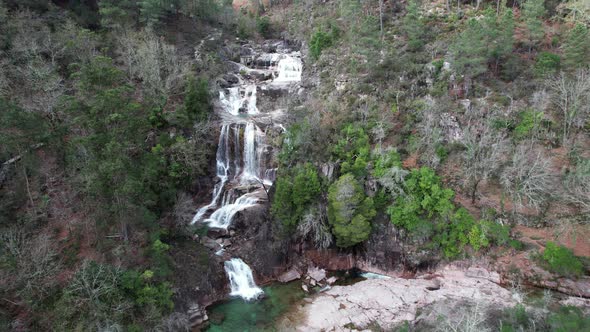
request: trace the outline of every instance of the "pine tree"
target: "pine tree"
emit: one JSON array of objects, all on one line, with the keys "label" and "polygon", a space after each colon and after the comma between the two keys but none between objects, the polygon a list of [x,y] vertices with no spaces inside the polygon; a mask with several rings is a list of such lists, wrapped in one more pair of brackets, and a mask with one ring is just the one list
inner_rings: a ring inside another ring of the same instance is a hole
[{"label": "pine tree", "polygon": [[408,39],[408,49],[411,51],[416,51],[422,48],[424,44],[425,26],[420,17],[419,8],[416,0],[409,0],[407,8],[407,13],[403,20],[403,29]]},{"label": "pine tree", "polygon": [[590,64],[590,37],[588,29],[585,25],[578,23],[570,33],[564,46],[565,58],[565,64],[567,68],[574,69],[586,67]]},{"label": "pine tree", "polygon": [[453,66],[458,74],[463,75],[467,78],[474,78],[486,72],[487,68],[487,56],[488,48],[486,44],[486,31],[479,21],[472,19],[468,22],[468,26],[458,37],[450,48]]},{"label": "pine tree", "polygon": [[530,50],[540,42],[544,38],[543,17],[546,12],[544,5],[544,0],[527,0],[524,4],[522,13],[524,20],[525,25],[528,33],[527,37],[530,48]]}]

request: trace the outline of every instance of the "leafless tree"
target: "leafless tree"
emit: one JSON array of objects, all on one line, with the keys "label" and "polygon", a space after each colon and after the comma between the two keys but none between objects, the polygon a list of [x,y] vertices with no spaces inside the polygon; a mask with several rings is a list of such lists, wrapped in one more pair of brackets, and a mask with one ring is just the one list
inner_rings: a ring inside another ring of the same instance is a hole
[{"label": "leafless tree", "polygon": [[418,150],[421,155],[420,158],[424,162],[430,167],[435,168],[440,164],[440,158],[436,152],[436,148],[443,142],[444,138],[443,132],[440,126],[440,117],[437,112],[429,107],[423,114],[422,119],[418,126],[419,139],[418,142]]},{"label": "leafless tree", "polygon": [[494,130],[486,119],[479,119],[475,118],[471,119],[463,131],[463,136],[461,142],[465,148],[463,155],[463,162],[464,182],[466,187],[469,188],[472,203],[475,203],[478,186],[480,182],[486,180],[500,168],[502,161],[502,156],[508,151],[508,142],[505,133]]},{"label": "leafless tree", "polygon": [[456,319],[448,318],[443,321],[443,324],[438,327],[437,331],[454,332],[483,332],[492,331],[486,322],[487,318],[486,312],[488,307],[481,301],[476,301],[475,304],[462,311]]},{"label": "leafless tree", "polygon": [[575,135],[577,131],[584,126],[590,114],[590,70],[579,70],[572,77],[562,72],[556,77],[547,81],[546,83],[548,87],[552,92],[552,99],[554,104],[560,112],[563,118],[563,145],[567,146],[572,134]]},{"label": "leafless tree", "polygon": [[553,183],[553,175],[550,169],[550,163],[548,159],[543,156],[541,152],[536,152],[527,144],[525,143],[520,145],[514,150],[511,164],[504,169],[501,176],[501,183],[504,189],[509,193],[515,205],[522,207],[526,204],[538,210],[547,199],[550,194]]},{"label": "leafless tree", "polygon": [[305,215],[304,215],[297,228],[298,233],[302,238],[311,240],[317,248],[321,248],[324,249],[329,247],[333,242],[333,238],[328,225],[325,211],[320,207],[310,209]]},{"label": "leafless tree", "polygon": [[175,93],[179,93],[183,85],[184,80],[189,71],[188,62],[181,57],[174,46],[168,44],[161,38],[149,31],[143,31],[139,32],[127,32],[118,37],[118,47],[121,59],[125,64],[131,78],[142,81],[145,92],[149,97],[159,97],[163,96],[167,97]]},{"label": "leafless tree", "polygon": [[569,173],[565,178],[564,184],[565,190],[565,197],[567,201],[577,205],[585,211],[590,211],[590,159],[579,161],[574,170]]},{"label": "leafless tree", "polygon": [[35,236],[26,234],[22,229],[14,227],[13,228],[5,229],[0,232],[0,247],[2,251],[9,255],[14,264],[14,269],[0,269],[0,278],[8,284],[8,288],[14,290],[21,296],[25,298],[41,298],[47,295],[52,286],[56,284],[55,275],[59,271],[61,263],[58,259],[54,244],[50,237],[44,234]]}]

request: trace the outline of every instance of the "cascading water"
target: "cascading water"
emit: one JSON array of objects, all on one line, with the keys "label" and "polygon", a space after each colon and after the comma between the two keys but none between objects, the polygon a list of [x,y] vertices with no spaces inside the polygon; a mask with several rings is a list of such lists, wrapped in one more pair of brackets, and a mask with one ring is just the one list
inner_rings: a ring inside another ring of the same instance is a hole
[{"label": "cascading water", "polygon": [[230,296],[239,296],[246,300],[253,300],[258,298],[264,292],[255,283],[253,276],[252,271],[248,265],[238,258],[232,258],[231,260],[224,262],[224,267],[230,282],[231,291]]},{"label": "cascading water", "polygon": [[[256,205],[261,200],[265,199],[266,185],[271,185],[276,176],[276,167],[268,157],[271,150],[265,141],[266,132],[259,127],[257,117],[269,117],[259,111],[257,103],[257,90],[259,84],[277,84],[278,90],[289,89],[291,83],[300,81],[302,66],[298,51],[289,54],[269,53],[260,55],[252,64],[258,67],[256,74],[264,73],[263,78],[275,77],[271,82],[257,83],[260,76],[240,74],[251,72],[252,69],[242,66],[238,77],[239,85],[221,90],[218,95],[222,121],[216,157],[216,170],[217,182],[214,188],[211,202],[198,210],[191,222],[205,221],[209,227],[227,229],[231,224],[233,218],[238,212]],[[239,296],[246,300],[254,300],[264,293],[254,282],[252,269],[239,258],[233,258],[223,263],[230,282],[232,296]],[[226,254],[223,247],[215,253],[221,256]],[[273,123],[283,130],[283,125]]]},{"label": "cascading water", "polygon": [[[266,72],[269,77],[276,77],[270,82],[260,83],[249,75],[242,76],[243,71],[247,73],[253,70],[243,66],[238,75],[239,85],[219,91],[219,102],[223,123],[221,127],[218,148],[216,158],[217,165],[216,169],[217,182],[213,190],[212,199],[210,203],[200,208],[193,218],[192,222],[205,221],[210,227],[225,228],[229,227],[236,213],[252,206],[265,197],[263,186],[273,184],[276,172],[276,166],[271,165],[264,157],[268,147],[264,142],[265,132],[258,127],[255,121],[256,116],[263,116],[257,107],[257,90],[259,84],[279,84],[280,89],[287,87],[290,83],[301,81],[302,64],[297,51],[289,54],[269,53],[260,55],[256,62],[252,62],[259,67],[266,67],[266,69],[257,69],[257,73]],[[251,188],[258,188],[253,192]]]}]

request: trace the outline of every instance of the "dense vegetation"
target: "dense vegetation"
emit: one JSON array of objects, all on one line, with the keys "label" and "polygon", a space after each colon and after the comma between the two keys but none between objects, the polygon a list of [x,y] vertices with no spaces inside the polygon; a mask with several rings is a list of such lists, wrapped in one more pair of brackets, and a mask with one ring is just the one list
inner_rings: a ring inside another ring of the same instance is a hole
[{"label": "dense vegetation", "polygon": [[[259,1],[251,1],[251,11],[235,11],[230,0],[112,0],[84,1],[0,0],[0,299],[0,330],[178,330],[182,320],[173,315],[175,290],[170,252],[174,242],[192,239],[195,230],[186,227],[191,217],[182,211],[197,191],[197,178],[208,175],[216,144],[210,128],[216,79],[223,74],[222,61],[228,60],[218,39],[213,46],[205,42],[218,32],[224,40],[282,37],[304,41],[305,83],[299,95],[303,105],[287,109],[287,131],[280,144],[278,179],[269,194],[271,219],[283,238],[307,242],[313,247],[360,253],[383,228],[393,229],[404,250],[403,261],[416,269],[424,252],[437,261],[486,254],[508,244],[521,248],[512,226],[550,227],[566,237],[589,228],[590,207],[590,11],[585,0],[467,1],[272,1],[269,9]],[[556,276],[578,278],[588,273],[588,265],[559,241],[535,243],[536,263]],[[557,331],[588,329],[588,319],[575,309],[567,308],[544,319],[543,326]],[[535,328],[523,308],[504,314],[504,331]]]}]

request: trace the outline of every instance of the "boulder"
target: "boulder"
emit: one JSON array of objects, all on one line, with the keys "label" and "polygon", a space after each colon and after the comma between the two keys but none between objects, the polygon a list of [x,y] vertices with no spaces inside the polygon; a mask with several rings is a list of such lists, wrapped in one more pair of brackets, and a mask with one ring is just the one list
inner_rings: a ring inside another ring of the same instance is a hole
[{"label": "boulder", "polygon": [[209,228],[207,232],[207,235],[209,238],[216,239],[229,236],[228,235],[228,230],[223,228]]},{"label": "boulder", "polygon": [[215,251],[217,251],[221,249],[221,247],[219,243],[218,243],[213,239],[209,237],[203,237],[201,240],[201,244],[206,247]]},{"label": "boulder", "polygon": [[200,307],[198,304],[193,304],[189,309],[187,313],[189,317],[190,326],[193,327],[197,326],[202,324],[208,320],[208,317],[205,309]]},{"label": "boulder", "polygon": [[280,275],[279,274],[278,281],[282,283],[286,283],[291,281],[296,280],[301,278],[301,274],[296,269],[292,269],[288,271]]},{"label": "boulder", "polygon": [[318,282],[319,282],[326,278],[326,272],[324,269],[320,269],[316,267],[309,267],[307,273],[309,277]]},{"label": "boulder", "polygon": [[223,76],[223,80],[224,80],[228,83],[234,85],[239,83],[239,78],[234,74],[227,74]]}]

